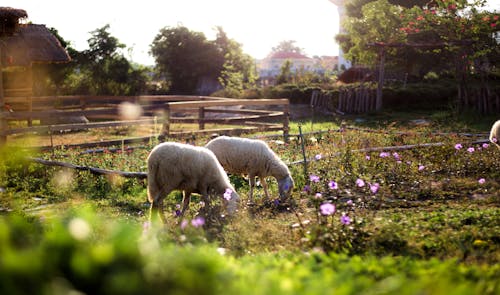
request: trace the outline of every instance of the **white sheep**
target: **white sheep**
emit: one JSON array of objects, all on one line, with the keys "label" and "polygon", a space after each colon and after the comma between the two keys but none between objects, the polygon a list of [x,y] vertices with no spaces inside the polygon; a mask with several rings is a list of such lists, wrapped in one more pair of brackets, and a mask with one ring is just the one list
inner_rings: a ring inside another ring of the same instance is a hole
[{"label": "white sheep", "polygon": [[239,197],[231,184],[227,175],[214,154],[209,150],[203,147],[197,147],[186,144],[171,142],[166,142],[160,144],[153,148],[147,159],[148,200],[152,203],[150,219],[158,212],[162,221],[165,222],[165,218],[163,212],[163,200],[172,190],[182,190],[184,194],[181,216],[189,206],[191,192],[201,194],[207,206],[208,206],[209,195],[216,194],[224,197],[226,208],[229,214],[233,214],[236,210],[237,202],[239,201]]},{"label": "white sheep", "polygon": [[269,199],[268,185],[265,177],[272,176],[277,179],[280,198],[283,200],[289,198],[294,186],[294,182],[287,166],[271,149],[264,141],[260,140],[236,137],[220,136],[209,141],[205,146],[213,152],[226,171],[231,174],[241,174],[248,175],[250,188],[249,193],[249,202],[253,203],[253,188],[255,185],[255,177],[258,176],[262,184],[265,194],[266,199]]},{"label": "white sheep", "polygon": [[499,149],[500,147],[500,120],[497,120],[493,125],[490,134],[489,139],[492,143],[496,144]]}]

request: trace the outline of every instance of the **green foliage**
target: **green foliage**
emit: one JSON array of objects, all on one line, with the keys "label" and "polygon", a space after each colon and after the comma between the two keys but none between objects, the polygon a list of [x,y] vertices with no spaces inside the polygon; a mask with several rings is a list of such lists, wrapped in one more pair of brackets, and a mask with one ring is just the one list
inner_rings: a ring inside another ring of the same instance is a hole
[{"label": "green foliage", "polygon": [[[245,205],[248,183],[243,177],[231,176],[231,181],[242,198],[239,210],[234,217],[225,216],[220,196],[213,196],[209,204],[202,203],[198,195],[194,195],[190,208],[182,218],[177,216],[181,199],[181,192],[175,192],[165,199],[166,226],[148,222],[145,181],[95,175],[21,161],[26,155],[6,149],[1,151],[0,166],[0,284],[8,294],[82,292],[92,294],[148,294],[160,291],[170,294],[256,294],[333,294],[355,294],[380,292],[388,294],[497,294],[500,287],[498,280],[500,252],[499,170],[498,149],[491,145],[474,143],[474,139],[455,132],[485,132],[491,124],[491,118],[455,116],[447,111],[400,114],[393,113],[351,117],[342,116],[343,122],[327,117],[316,123],[324,132],[305,134],[304,148],[309,161],[306,174],[301,164],[289,164],[296,186],[291,202],[283,203],[277,197],[277,186],[274,180],[269,180],[272,199],[268,202],[262,201],[263,190],[258,186],[254,192],[256,205]],[[79,165],[126,171],[145,171],[145,160],[155,141],[129,151],[84,152],[78,149],[62,149],[39,155],[47,159],[62,160]],[[302,160],[302,141],[293,135],[288,143],[269,141],[270,147],[287,163]],[[360,150],[368,148],[418,144],[441,141],[441,145],[401,150],[386,149]],[[299,122],[291,122],[291,130],[296,134],[298,126],[309,132],[310,120],[305,119]],[[414,125],[413,119],[425,119],[426,125]],[[196,145],[204,144],[208,138],[195,138]]]}]

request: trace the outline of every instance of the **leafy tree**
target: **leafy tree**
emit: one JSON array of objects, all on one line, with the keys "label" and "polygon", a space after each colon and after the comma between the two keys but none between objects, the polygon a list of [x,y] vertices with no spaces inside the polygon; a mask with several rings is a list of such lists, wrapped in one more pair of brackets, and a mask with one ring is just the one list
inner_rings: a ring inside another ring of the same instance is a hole
[{"label": "leafy tree", "polygon": [[278,84],[282,84],[286,83],[291,82],[292,76],[292,69],[291,71],[292,66],[292,62],[289,60],[285,60],[280,69],[280,73],[279,74],[276,78],[276,83]]},{"label": "leafy tree", "polygon": [[228,37],[221,27],[217,27],[217,36],[214,42],[218,49],[224,55],[224,61],[223,68],[218,79],[220,83],[229,93],[233,93],[234,96],[239,96],[243,90],[254,86],[257,79],[254,60],[250,55],[243,53],[243,51],[240,44],[233,40],[228,38]]},{"label": "leafy tree", "polygon": [[402,26],[400,16],[403,10],[401,7],[392,5],[386,0],[379,0],[370,2],[362,7],[362,18],[349,17],[344,25],[349,37],[349,42],[351,46],[342,48],[347,50],[345,55],[347,59],[364,64],[374,64],[377,59],[377,52],[371,50],[367,50],[370,43],[381,42],[386,43],[403,41],[404,35],[397,29]]},{"label": "leafy tree", "polygon": [[79,73],[75,73],[77,82],[75,86],[80,93],[98,95],[133,95],[145,92],[147,79],[147,68],[134,68],[128,60],[123,55],[122,50],[126,47],[117,38],[112,36],[108,31],[110,27],[108,24],[91,32],[92,36],[88,41],[89,49],[82,52],[76,56],[77,61],[80,71],[83,77],[78,77]]},{"label": "leafy tree", "polygon": [[272,52],[292,52],[296,53],[303,54],[303,49],[295,45],[296,41],[292,40],[284,40],[286,41],[281,41],[277,46],[272,48]]},{"label": "leafy tree", "polygon": [[162,75],[171,82],[170,92],[180,94],[196,94],[197,87],[203,80],[210,79],[216,81],[223,67],[224,53],[212,42],[208,41],[203,33],[191,31],[187,28],[183,26],[167,27],[161,29],[152,42],[150,52],[155,58],[157,70]]}]

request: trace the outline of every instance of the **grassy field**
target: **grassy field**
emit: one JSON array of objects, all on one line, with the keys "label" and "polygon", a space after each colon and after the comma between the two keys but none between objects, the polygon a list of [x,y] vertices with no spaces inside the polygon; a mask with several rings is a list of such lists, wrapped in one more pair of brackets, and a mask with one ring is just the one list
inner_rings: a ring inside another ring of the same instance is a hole
[{"label": "grassy field", "polygon": [[[100,175],[64,168],[43,166],[26,160],[27,156],[113,170],[146,172],[146,156],[157,141],[135,146],[89,150],[59,148],[51,152],[29,154],[7,147],[0,151],[0,283],[9,294],[66,294],[71,291],[93,294],[195,294],[498,294],[500,290],[500,149],[483,141],[496,117],[460,116],[441,112],[387,113],[359,116],[327,117],[322,116],[291,122],[291,140],[285,144],[282,137],[264,137],[270,146],[289,166],[296,184],[292,199],[285,202],[278,200],[276,181],[271,181],[272,200],[264,203],[262,187],[256,190],[256,204],[247,205],[248,184],[244,178],[234,175],[229,177],[243,200],[236,216],[227,217],[216,195],[207,207],[195,195],[189,211],[183,218],[175,217],[182,195],[175,191],[165,202],[167,225],[150,224],[145,180]],[[207,136],[189,140],[198,145],[207,143]],[[303,165],[303,150],[309,162]],[[305,134],[302,141],[299,129]]]}]

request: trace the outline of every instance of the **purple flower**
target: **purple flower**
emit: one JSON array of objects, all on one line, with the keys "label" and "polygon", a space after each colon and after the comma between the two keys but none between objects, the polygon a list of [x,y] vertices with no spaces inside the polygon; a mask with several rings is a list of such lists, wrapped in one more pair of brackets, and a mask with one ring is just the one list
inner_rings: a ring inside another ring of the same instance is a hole
[{"label": "purple flower", "polygon": [[273,201],[273,202],[275,206],[278,206],[280,204],[280,200],[278,198]]},{"label": "purple flower", "polygon": [[347,200],[346,203],[348,205],[353,205],[353,201],[351,200]]},{"label": "purple flower", "polygon": [[418,171],[423,171],[425,168],[425,166],[423,165],[419,165],[418,167]]},{"label": "purple flower", "polygon": [[486,182],[485,178],[480,178],[478,181],[479,184],[484,184]]},{"label": "purple flower", "polygon": [[349,225],[351,223],[351,219],[348,215],[347,216],[344,212],[340,218],[340,222],[345,225]]},{"label": "purple flower", "polygon": [[309,176],[310,180],[311,181],[315,183],[318,183],[320,181],[320,177],[316,175],[313,174]]},{"label": "purple flower", "polygon": [[388,152],[382,152],[378,155],[382,158],[385,158],[390,156],[390,153]]},{"label": "purple flower", "polygon": [[189,222],[185,219],[183,219],[180,225],[181,230],[183,230],[187,227],[188,223]]},{"label": "purple flower", "polygon": [[310,192],[310,186],[309,185],[305,185],[303,189],[304,192]]},{"label": "purple flower", "polygon": [[336,190],[338,189],[338,185],[335,181],[331,180],[328,184],[328,187],[332,190]]},{"label": "purple flower", "polygon": [[458,144],[454,144],[456,145],[454,146],[456,150],[459,150],[463,148],[462,144],[460,143],[456,143]]},{"label": "purple flower", "polygon": [[196,229],[197,228],[204,225],[205,223],[205,219],[203,217],[199,216],[197,217],[196,217],[191,221],[192,227],[193,225]]},{"label": "purple flower", "polygon": [[223,195],[224,199],[228,201],[231,200],[233,191],[229,188],[227,188],[224,193]]},{"label": "purple flower", "polygon": [[321,214],[324,215],[330,215],[334,214],[336,209],[334,204],[329,203],[323,203],[320,207]]},{"label": "purple flower", "polygon": [[498,141],[499,140],[495,137],[494,137],[490,140],[494,143],[497,143]]},{"label": "purple flower", "polygon": [[181,210],[177,209],[177,211],[176,209],[174,215],[177,217],[181,216]]},{"label": "purple flower", "polygon": [[392,154],[394,158],[398,161],[400,161],[400,155],[396,152],[395,152]]},{"label": "purple flower", "polygon": [[370,186],[370,191],[374,194],[376,194],[379,190],[380,186],[379,183],[375,183],[373,184],[369,184]]},{"label": "purple flower", "polygon": [[475,151],[474,147],[469,147],[467,150],[467,152],[472,153]]},{"label": "purple flower", "polygon": [[364,180],[363,180],[359,178],[356,180],[356,184],[358,187],[362,187],[366,185],[365,184]]},{"label": "purple flower", "polygon": [[319,160],[323,157],[322,156],[321,154],[317,154],[316,156],[315,154],[315,160]]},{"label": "purple flower", "polygon": [[482,147],[485,149],[489,147],[489,144],[487,143],[483,143]]}]

